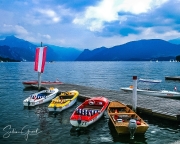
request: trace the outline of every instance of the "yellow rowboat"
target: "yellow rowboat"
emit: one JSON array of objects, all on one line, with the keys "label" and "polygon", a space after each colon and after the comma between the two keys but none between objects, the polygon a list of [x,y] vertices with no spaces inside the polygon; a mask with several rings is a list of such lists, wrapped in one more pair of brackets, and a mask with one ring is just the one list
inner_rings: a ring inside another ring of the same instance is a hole
[{"label": "yellow rowboat", "polygon": [[49,112],[61,112],[61,111],[66,109],[72,106],[77,100],[77,98],[79,94],[79,92],[75,90],[70,90],[72,91],[61,92],[60,95],[59,95],[55,98],[51,100],[53,101],[49,104],[48,108]]},{"label": "yellow rowboat", "polygon": [[148,125],[143,119],[138,116],[135,112],[125,105],[117,101],[111,101],[107,109],[107,114],[108,112],[109,117],[113,124],[118,134],[130,134],[130,137],[133,138],[134,138],[134,134],[144,134],[147,130],[149,126]]}]

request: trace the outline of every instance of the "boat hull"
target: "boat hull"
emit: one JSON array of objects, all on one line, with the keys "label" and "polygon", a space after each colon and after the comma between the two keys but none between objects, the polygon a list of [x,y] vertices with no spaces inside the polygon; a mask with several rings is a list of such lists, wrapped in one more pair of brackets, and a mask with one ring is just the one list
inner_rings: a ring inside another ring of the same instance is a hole
[{"label": "boat hull", "polygon": [[[49,105],[48,108],[49,112],[60,112],[72,106],[76,103],[79,93],[79,92],[75,90],[71,90],[71,91],[64,92],[60,92],[62,93],[54,99],[52,101]],[[61,98],[63,99],[60,99]]]},{"label": "boat hull", "polygon": [[51,112],[56,112],[54,111],[59,112],[60,112],[72,106],[76,103],[77,99],[76,97],[75,99],[68,104],[62,107],[56,107],[56,109],[53,107],[48,107],[48,111]]},{"label": "boat hull", "polygon": [[[26,81],[21,83],[23,84],[25,88],[34,86],[38,86],[38,81]],[[55,85],[64,84],[62,82],[58,81],[41,81],[41,85]]]},{"label": "boat hull", "polygon": [[92,124],[94,123],[102,117],[109,103],[108,99],[104,97],[95,97],[90,99],[89,99],[84,102],[79,106],[77,107],[73,113],[70,118],[70,122],[72,126],[77,127],[87,127]]},{"label": "boat hull", "polygon": [[[41,104],[51,101],[56,95],[58,91],[57,87],[56,89],[55,87],[52,92],[47,91],[49,90],[44,90],[37,93],[33,94],[24,100],[23,103],[24,106],[29,106],[31,107]],[[36,96],[38,97],[40,94],[42,98],[36,99],[31,98],[31,97]]]},{"label": "boat hull", "polygon": [[[129,134],[129,128],[127,126],[123,126],[123,124],[120,126],[115,126],[115,128],[118,134]],[[137,134],[142,134],[146,133],[146,132],[148,128],[146,125],[144,126],[139,126],[141,127],[138,126],[135,132]],[[127,123],[126,125],[128,125]]]},{"label": "boat hull", "polygon": [[[180,98],[180,93],[175,91],[166,91],[168,90],[155,91],[147,90],[137,89],[137,93],[142,95],[146,95],[159,97],[172,98]],[[124,87],[120,89],[126,92],[132,92],[133,90],[133,88],[125,87]]]},{"label": "boat hull", "polygon": [[92,124],[99,120],[103,115],[105,111],[101,112],[97,117],[95,117],[90,121],[81,120],[81,123],[79,124],[78,120],[70,120],[71,125],[75,127],[87,127]]}]

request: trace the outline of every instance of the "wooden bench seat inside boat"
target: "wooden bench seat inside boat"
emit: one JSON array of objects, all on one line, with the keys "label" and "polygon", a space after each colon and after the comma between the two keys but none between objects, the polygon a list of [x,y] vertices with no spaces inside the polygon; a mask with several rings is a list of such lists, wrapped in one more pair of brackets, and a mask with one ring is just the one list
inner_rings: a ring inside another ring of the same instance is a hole
[{"label": "wooden bench seat inside boat", "polygon": [[[116,124],[119,123],[124,124],[128,122],[130,121],[126,119],[124,119],[122,117],[122,121],[120,122],[117,120],[115,120],[114,116],[111,116],[113,120]],[[129,117],[128,117],[129,119],[131,118]]]},{"label": "wooden bench seat inside boat", "polygon": [[[116,121],[112,115],[111,117],[115,123],[117,127],[118,126],[127,126],[129,124],[129,120],[123,119],[122,120],[124,121],[120,122],[117,120]],[[146,126],[146,123],[142,122],[139,124],[142,126]]]},{"label": "wooden bench seat inside boat", "polygon": [[125,113],[127,109],[128,111],[127,107],[122,107],[124,106],[120,107],[111,107],[107,110],[109,110],[109,113],[114,113],[115,111],[118,112],[124,112]]},{"label": "wooden bench seat inside boat", "polygon": [[83,108],[86,109],[96,109],[101,110],[103,106],[97,106],[91,105],[87,105]]},{"label": "wooden bench seat inside boat", "polygon": [[60,94],[59,98],[62,97],[60,98],[67,99],[71,99],[75,96],[69,95],[70,96],[65,95],[64,97],[63,95],[61,96]]},{"label": "wooden bench seat inside boat", "polygon": [[121,112],[123,113],[118,112],[120,113],[108,113],[111,115],[135,115],[135,113],[127,113]]},{"label": "wooden bench seat inside boat", "polygon": [[118,106],[112,106],[108,108],[112,109],[110,108],[116,108],[114,109],[119,108],[126,108],[126,106],[120,106],[116,105]]}]

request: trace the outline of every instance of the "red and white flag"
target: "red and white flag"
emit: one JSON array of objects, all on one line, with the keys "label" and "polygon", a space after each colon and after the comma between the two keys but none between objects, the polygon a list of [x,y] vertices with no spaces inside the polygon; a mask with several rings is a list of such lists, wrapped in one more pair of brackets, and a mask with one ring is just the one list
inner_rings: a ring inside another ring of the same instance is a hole
[{"label": "red and white flag", "polygon": [[37,48],[36,49],[35,61],[34,70],[42,73],[44,72],[45,63],[46,59],[46,55],[47,47],[39,47]]}]

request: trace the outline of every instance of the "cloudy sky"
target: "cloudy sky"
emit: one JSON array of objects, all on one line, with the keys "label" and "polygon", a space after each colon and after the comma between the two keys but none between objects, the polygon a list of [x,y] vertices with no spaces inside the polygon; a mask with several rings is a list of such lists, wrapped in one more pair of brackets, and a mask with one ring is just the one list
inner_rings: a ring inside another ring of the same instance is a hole
[{"label": "cloudy sky", "polygon": [[180,0],[0,0],[0,40],[9,35],[13,35],[19,38],[32,42],[40,43],[41,42],[66,47],[73,47],[83,49],[87,48],[92,49],[103,46],[108,47],[123,44],[130,41],[134,41],[142,39],[156,39],[171,40],[180,37]]}]

